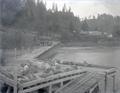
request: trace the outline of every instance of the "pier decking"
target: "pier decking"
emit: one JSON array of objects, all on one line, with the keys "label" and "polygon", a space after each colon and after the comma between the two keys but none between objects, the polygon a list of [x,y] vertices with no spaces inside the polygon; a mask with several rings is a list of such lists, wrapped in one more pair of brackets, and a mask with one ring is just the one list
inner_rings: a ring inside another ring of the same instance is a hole
[{"label": "pier decking", "polygon": [[[35,93],[32,91],[36,91],[40,89],[47,88],[45,89],[49,92],[47,93],[53,93],[53,89],[54,91],[58,91],[57,90],[63,93],[69,93],[65,91],[67,91],[76,90],[77,92],[77,86],[78,88],[78,89],[82,89],[81,91],[83,91],[82,86],[87,86],[84,90],[84,91],[89,88],[96,83],[99,83],[100,80],[102,80],[106,82],[104,86],[105,86],[104,89],[104,93],[108,93],[106,92],[105,91],[107,91],[107,78],[110,77],[115,77],[116,72],[116,68],[111,67],[107,68],[103,67],[102,69],[101,65],[97,70],[96,66],[94,70],[92,69],[95,67],[83,66],[79,66],[79,64],[77,68],[76,68],[72,65],[70,65],[62,63],[63,64],[57,63],[57,65],[50,66],[52,67],[50,68],[45,68],[44,70],[38,67],[37,71],[34,72],[34,70],[32,69],[33,72],[27,71],[29,72],[23,71],[21,75],[12,71],[8,71],[8,68],[6,67],[7,69],[0,67],[0,79],[4,81],[4,83],[8,85],[9,87],[13,87],[14,89],[14,93]],[[58,83],[59,87],[55,89],[51,87]],[[31,68],[33,66],[37,67],[33,64],[31,64]],[[69,82],[68,85],[64,82]],[[115,82],[115,78],[113,78],[114,83]],[[59,69],[57,69],[57,66],[59,66]],[[75,93],[73,92],[68,92],[71,93]],[[85,92],[81,92],[79,93],[83,93]],[[49,71],[46,70],[50,69],[49,70]],[[62,87],[65,86],[67,87]],[[60,92],[55,92],[58,93]],[[96,68],[96,72],[95,70]],[[20,70],[19,72],[20,74]],[[113,88],[115,88],[114,86]],[[90,70],[91,69],[93,70]],[[82,84],[84,85],[81,85]],[[78,90],[79,91],[81,90]]]},{"label": "pier decking", "polygon": [[37,52],[34,52],[28,55],[21,57],[22,58],[17,61],[19,61],[17,65],[9,65],[4,67],[0,67],[0,81],[1,79],[3,83],[3,87],[7,87],[6,91],[3,93],[95,93],[91,91],[93,91],[99,88],[101,92],[102,93],[109,93],[108,91],[111,91],[108,87],[109,87],[109,81],[112,81],[111,85],[112,93],[115,93],[116,89],[115,78],[117,72],[117,68],[113,67],[100,66],[98,65],[80,63],[68,62],[62,62],[55,60],[44,60],[46,57],[47,59],[46,55],[49,57],[51,53],[49,55],[50,50],[49,49],[52,49],[53,51],[53,47],[52,47],[48,49],[45,52],[39,53],[41,51],[35,50]]}]

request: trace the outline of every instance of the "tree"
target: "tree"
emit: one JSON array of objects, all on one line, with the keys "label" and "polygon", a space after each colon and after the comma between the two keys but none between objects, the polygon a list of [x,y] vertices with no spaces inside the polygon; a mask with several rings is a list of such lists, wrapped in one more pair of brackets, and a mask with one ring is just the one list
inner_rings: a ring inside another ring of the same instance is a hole
[{"label": "tree", "polygon": [[62,9],[62,12],[67,12],[66,4],[65,3]]},{"label": "tree", "polygon": [[119,25],[116,25],[115,24],[114,29],[113,33],[112,33],[115,38],[119,38],[120,36],[120,29]]},{"label": "tree", "polygon": [[71,7],[69,7],[68,12],[71,13]]},{"label": "tree", "polygon": [[89,28],[88,24],[86,20],[84,20],[82,24],[81,29],[84,31],[88,31],[89,29]]},{"label": "tree", "polygon": [[[20,0],[1,0],[0,4],[1,3],[0,7],[1,5],[0,11],[1,9],[1,23],[4,25],[8,25],[12,24],[15,20],[16,16],[19,12],[21,9],[23,5],[23,2]],[[8,15],[9,15],[9,16],[8,17]]]},{"label": "tree", "polygon": [[58,12],[58,8],[57,4],[54,4],[53,2],[52,9],[53,12]]}]

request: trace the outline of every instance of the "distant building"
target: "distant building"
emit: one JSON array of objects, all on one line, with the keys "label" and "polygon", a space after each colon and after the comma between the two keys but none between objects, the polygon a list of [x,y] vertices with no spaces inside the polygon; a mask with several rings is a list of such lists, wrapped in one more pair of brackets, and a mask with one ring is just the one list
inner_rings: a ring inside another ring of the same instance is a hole
[{"label": "distant building", "polygon": [[112,38],[114,36],[112,34],[108,34],[107,36],[108,38]]},{"label": "distant building", "polygon": [[113,38],[113,34],[105,32],[103,32],[103,35],[108,38]]},{"label": "distant building", "polygon": [[101,36],[102,34],[102,32],[98,31],[81,31],[80,34],[93,36]]},{"label": "distant building", "polygon": [[90,33],[87,31],[82,31],[84,30],[80,31],[80,34],[84,35],[88,35]]},{"label": "distant building", "polygon": [[89,31],[89,35],[94,36],[101,36],[102,34],[102,32],[98,31]]},{"label": "distant building", "polygon": [[48,46],[52,45],[52,38],[48,36],[39,36],[37,39],[37,44],[41,46]]}]

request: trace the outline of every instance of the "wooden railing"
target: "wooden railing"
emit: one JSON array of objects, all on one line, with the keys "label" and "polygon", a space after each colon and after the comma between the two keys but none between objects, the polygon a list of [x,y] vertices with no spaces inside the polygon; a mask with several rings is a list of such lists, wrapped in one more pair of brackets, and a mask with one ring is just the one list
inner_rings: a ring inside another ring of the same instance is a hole
[{"label": "wooden railing", "polygon": [[7,84],[11,86],[17,85],[15,84],[17,83],[15,79],[16,79],[16,76],[11,74],[12,73],[7,72],[9,71],[4,70],[4,68],[0,66],[0,79],[2,80]]}]

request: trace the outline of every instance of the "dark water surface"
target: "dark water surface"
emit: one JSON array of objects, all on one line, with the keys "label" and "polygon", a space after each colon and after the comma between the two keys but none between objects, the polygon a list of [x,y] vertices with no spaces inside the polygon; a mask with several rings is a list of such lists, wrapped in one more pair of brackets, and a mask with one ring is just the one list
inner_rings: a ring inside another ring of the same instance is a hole
[{"label": "dark water surface", "polygon": [[[118,68],[118,70],[117,77],[115,83],[116,81],[116,92],[119,93],[120,93],[120,77],[119,79],[120,75],[120,48],[116,47],[118,48],[113,47],[115,48],[99,47],[100,48],[94,47],[90,47],[84,48],[86,47],[82,48],[84,47],[63,47],[65,48],[61,48],[59,51],[58,55],[56,55],[56,59],[58,59],[64,61],[70,61],[77,62],[81,62],[81,63],[85,61],[90,64],[95,64],[109,66],[113,67],[113,66]],[[110,88],[110,92],[109,90],[108,93],[112,93],[112,89],[113,88],[109,87]],[[111,87],[110,80],[109,82],[109,83]]]},{"label": "dark water surface", "polygon": [[63,47],[65,48],[61,48],[59,51],[58,56],[57,54],[56,59],[58,59],[66,61],[81,62],[87,61],[87,63],[94,64],[105,65],[114,66],[120,68],[120,48],[116,47],[118,48],[113,47],[115,48],[102,48],[104,47],[98,48],[94,47],[90,48],[90,47],[85,48],[79,47],[68,47],[70,48]]}]

